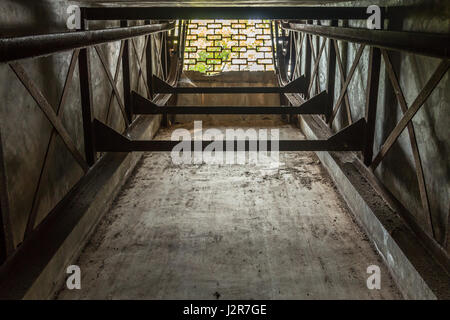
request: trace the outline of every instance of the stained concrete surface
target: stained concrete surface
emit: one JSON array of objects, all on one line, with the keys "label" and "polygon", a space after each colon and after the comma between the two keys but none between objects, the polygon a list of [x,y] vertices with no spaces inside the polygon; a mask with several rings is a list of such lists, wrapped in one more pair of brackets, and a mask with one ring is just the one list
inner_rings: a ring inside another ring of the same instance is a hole
[{"label": "stained concrete surface", "polygon": [[[397,299],[401,297],[380,258],[352,219],[349,211],[318,159],[312,152],[280,153],[279,161],[267,160],[261,163],[240,165],[194,164],[173,165],[169,153],[147,153],[88,243],[78,262],[82,272],[81,291],[64,289],[57,295],[60,299]],[[280,128],[280,139],[303,139],[298,129],[279,121],[267,120],[251,125],[261,128]],[[370,264],[381,267],[381,290],[367,290],[367,268]],[[192,129],[192,122],[160,131],[156,139],[169,139],[173,129],[180,127]],[[246,130],[245,122],[232,124]]]}]

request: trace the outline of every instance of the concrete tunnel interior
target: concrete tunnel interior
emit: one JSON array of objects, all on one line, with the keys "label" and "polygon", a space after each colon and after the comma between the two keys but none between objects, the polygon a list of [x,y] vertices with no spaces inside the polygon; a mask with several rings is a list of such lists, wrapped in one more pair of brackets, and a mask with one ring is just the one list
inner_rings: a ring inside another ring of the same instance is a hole
[{"label": "concrete tunnel interior", "polygon": [[[449,2],[435,0],[311,1],[128,1],[5,0],[0,3],[0,171],[0,299],[27,300],[344,300],[448,300],[450,296],[450,166]],[[68,267],[81,269],[81,289],[69,287]],[[373,269],[382,279],[369,284]]]}]

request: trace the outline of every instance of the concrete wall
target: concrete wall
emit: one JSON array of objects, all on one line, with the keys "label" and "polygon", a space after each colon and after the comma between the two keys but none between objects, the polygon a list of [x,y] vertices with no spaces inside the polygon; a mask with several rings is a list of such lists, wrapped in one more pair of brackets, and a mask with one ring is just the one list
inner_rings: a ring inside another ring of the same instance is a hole
[{"label": "concrete wall", "polygon": [[[23,240],[25,229],[32,205],[52,128],[50,123],[7,64],[2,64],[0,68],[0,98],[2,102],[0,110],[0,127],[5,158],[8,193],[10,201],[10,216],[14,246],[17,247]],[[78,4],[78,1],[28,0],[2,0],[0,4],[0,32],[2,37],[59,32],[67,32],[66,21],[69,15],[65,12],[69,4]],[[53,207],[59,202],[84,174],[59,137],[56,134],[49,148],[46,164],[43,171],[41,185],[37,198],[37,212],[36,225],[42,222]],[[73,52],[66,52],[42,58],[19,61],[56,111],[71,58]],[[82,125],[79,82],[77,65],[69,88],[67,100],[60,112],[61,120],[80,152],[84,155],[83,129]],[[106,123],[107,107],[111,92],[111,87],[95,50],[91,50],[92,85],[95,117]],[[121,42],[101,45],[107,59],[111,73],[114,75]],[[121,132],[124,128],[124,122],[116,99],[113,99],[108,120],[109,125]],[[146,96],[142,78],[137,90],[137,65],[131,58],[131,87]],[[117,27],[117,22],[105,24],[91,23],[89,28]],[[144,37],[139,37],[136,41],[139,53],[143,49]],[[117,86],[123,98],[121,71]]]},{"label": "concrete wall", "polygon": [[[450,108],[450,81],[448,72],[412,120],[416,133],[418,146],[422,162],[436,238],[440,245],[449,253],[448,238],[450,203],[450,173],[449,168],[450,134],[449,120]],[[412,152],[406,128],[375,173],[392,193],[410,212],[418,224],[429,234],[428,217],[422,208]],[[385,27],[392,30],[450,33],[450,3],[446,1],[359,1],[358,4],[365,5],[373,4],[403,6],[400,10],[389,10],[395,16],[386,23]],[[408,105],[412,103],[435,70],[441,60],[417,55],[394,52],[390,52],[390,57],[396,71]],[[378,153],[382,145],[403,115],[385,70],[384,62],[382,59],[374,148],[374,156]],[[364,52],[348,89],[353,122],[365,116],[365,95],[366,91],[369,49],[365,48]],[[339,45],[347,75],[358,48],[358,44],[349,44],[339,41]],[[320,90],[326,90],[326,72],[327,68],[326,55],[328,44],[322,56],[320,66]],[[348,124],[344,107],[342,107],[333,126],[334,130],[340,129]],[[349,21],[349,26],[365,28],[366,21]],[[340,93],[341,83],[337,77],[335,89],[335,102]],[[328,21],[321,21],[326,26]],[[339,77],[339,69],[335,73]]]}]

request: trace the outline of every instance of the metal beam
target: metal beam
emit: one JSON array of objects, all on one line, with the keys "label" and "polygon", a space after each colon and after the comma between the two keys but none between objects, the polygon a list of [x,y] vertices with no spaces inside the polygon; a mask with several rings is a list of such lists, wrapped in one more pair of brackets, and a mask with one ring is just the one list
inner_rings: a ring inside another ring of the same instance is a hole
[{"label": "metal beam", "polygon": [[[146,55],[145,59],[146,69],[146,75],[147,83],[149,94],[149,98],[153,99],[154,95],[152,81],[153,73],[152,56],[154,53],[153,41],[153,37],[150,35],[148,35],[147,38],[148,43],[145,51],[146,51],[145,55]],[[147,24],[151,24],[150,20],[146,20],[145,23]]]},{"label": "metal beam", "polygon": [[217,114],[221,115],[230,114],[319,114],[317,115],[325,114],[327,107],[331,102],[327,93],[323,92],[302,104],[298,106],[289,107],[285,106],[221,106],[217,107],[195,106],[180,106],[176,107],[170,106],[159,106],[135,92],[133,90],[132,94],[133,106],[133,110],[135,114]]},{"label": "metal beam", "polygon": [[78,66],[79,66],[79,77],[80,85],[81,103],[83,126],[83,132],[85,155],[86,161],[90,167],[96,162],[97,158],[93,137],[94,133],[92,124],[93,116],[93,102],[91,78],[90,53],[89,47],[84,49],[80,50]]},{"label": "metal beam", "polygon": [[[124,104],[125,102],[122,102],[119,91],[116,85],[116,82],[110,71],[107,59],[102,50],[99,46],[94,46],[95,49],[103,67],[104,71],[111,86],[113,90],[120,109],[124,118],[124,121],[127,127],[132,119],[128,118],[132,116],[132,112],[126,109],[131,106],[128,100],[128,106]],[[129,87],[129,67],[128,70],[124,64],[123,69],[124,96],[126,97],[127,93],[125,84],[126,84],[128,80],[128,85]],[[130,99],[131,89],[128,88],[128,99]],[[124,49],[122,57],[126,55],[125,46],[124,44]],[[126,71],[128,71],[128,75],[127,76]],[[124,98],[125,101],[127,100]]]},{"label": "metal beam", "polygon": [[3,146],[1,132],[1,127],[0,129],[0,265],[11,255],[14,249],[13,239],[11,229],[10,215],[9,198],[7,187],[7,179],[4,160]]},{"label": "metal beam", "polygon": [[[309,40],[310,36],[305,34],[305,70],[304,75],[308,83],[312,82],[311,81],[311,76],[312,72],[311,68],[312,64],[312,45],[310,41]],[[307,91],[305,95],[307,99],[308,97],[309,99],[309,95]],[[313,23],[309,19],[308,23]]]},{"label": "metal beam", "polygon": [[157,77],[153,76],[154,89],[155,93],[189,94],[242,94],[265,93],[305,93],[307,85],[305,77],[300,77],[283,87],[174,87]]},{"label": "metal beam", "polygon": [[[121,63],[124,50],[124,41],[121,41],[121,45],[119,51],[119,55],[118,55],[116,64],[115,68],[114,81],[114,85],[117,87],[119,79],[119,75],[121,70]],[[112,102],[116,95],[114,88],[112,88],[110,92],[109,98],[105,109],[106,110],[105,123],[108,123],[109,117],[111,113]],[[116,98],[120,100],[120,97]]]},{"label": "metal beam", "polygon": [[141,54],[138,53],[137,46],[133,38],[130,42],[131,42],[134,55],[138,70],[136,88],[140,88],[140,83],[141,77],[144,84],[148,99],[149,98],[151,98],[151,94],[149,88],[146,78],[146,76],[144,76],[144,70],[143,65],[149,38],[145,37],[144,43],[143,50]]},{"label": "metal beam", "polygon": [[[159,7],[89,7],[83,8],[86,12],[87,19],[92,20],[141,20],[152,19],[156,20],[175,19],[182,19],[186,20],[195,19],[316,19],[320,20],[335,19],[367,19],[370,15],[366,13],[367,7],[302,7],[298,6],[294,7],[282,6],[260,6],[256,7],[248,6],[235,7],[225,6],[196,7],[188,6],[180,7],[166,6]],[[386,11],[382,8],[382,15]]]},{"label": "metal beam", "polygon": [[281,26],[287,30],[302,32],[334,39],[354,42],[386,49],[391,50],[404,51],[422,55],[443,58],[450,58],[450,48],[447,43],[450,43],[450,35],[448,34],[411,32],[401,31],[375,30],[371,30],[363,28],[349,28],[329,26],[294,23],[285,23]]},{"label": "metal beam", "polygon": [[371,164],[373,156],[373,148],[375,132],[376,119],[378,99],[378,95],[381,57],[381,51],[377,48],[371,47],[369,55],[369,64],[366,93],[366,112],[365,116],[366,120],[366,124],[365,140],[363,152],[363,158],[364,164],[368,166]]},{"label": "metal beam", "polygon": [[380,163],[397,140],[400,135],[414,116],[422,106],[431,94],[442,78],[450,67],[450,60],[442,60],[433,74],[414,101],[408,109],[403,115],[401,119],[382,145],[380,150],[373,160],[370,166],[372,170],[375,170]]},{"label": "metal beam", "polygon": [[331,127],[334,119],[338,112],[340,108],[342,102],[347,92],[350,81],[351,81],[357,66],[358,66],[359,62],[364,50],[365,46],[364,44],[361,44],[358,49],[355,56],[354,60],[349,72],[348,77],[347,77],[345,82],[342,86],[341,92],[338,98],[329,120],[329,126]]},{"label": "metal beam", "polygon": [[[335,49],[336,59],[339,68],[340,78],[340,89],[341,91],[344,87],[345,82],[346,84],[346,72],[345,72],[347,64],[347,57],[348,56],[344,55],[345,67],[340,54],[340,50],[338,46],[337,40],[333,39],[332,38],[333,45]],[[347,117],[349,125],[350,124],[354,123],[353,122],[351,111],[350,103],[347,90],[346,90],[343,98],[345,102]],[[327,118],[327,122],[329,123],[331,119],[332,110],[331,109],[330,117]],[[336,107],[340,109],[340,105]]]},{"label": "metal beam", "polygon": [[[39,197],[41,196],[40,192],[43,180],[44,174],[48,164],[48,159],[51,147],[57,132],[53,127],[51,132],[50,137],[48,141],[41,167],[38,180],[36,185],[34,193],[30,212],[24,234],[24,239],[28,237],[31,232],[33,231],[40,202]],[[79,55],[80,50],[75,50],[72,56],[70,64],[67,73],[66,78],[61,96],[59,102],[59,104],[56,110],[56,115],[59,117],[67,99],[70,86],[72,82]]]},{"label": "metal beam", "polygon": [[175,27],[175,22],[166,23],[120,28],[116,28],[88,31],[90,30],[72,32],[37,35],[0,39],[0,63],[29,58],[34,58],[53,54],[64,51],[83,48],[104,43],[123,40],[131,38],[170,30]]},{"label": "metal beam", "polygon": [[[326,83],[327,88],[327,92],[332,99],[334,98],[335,89],[336,67],[337,58],[336,55],[336,51],[333,43],[334,39],[328,39],[328,44],[327,67],[327,85]],[[325,115],[327,123],[331,117],[333,106],[332,100],[327,109]],[[336,20],[331,21],[331,25],[336,26],[338,24]]]},{"label": "metal beam", "polygon": [[[318,52],[315,56],[315,61],[312,74],[312,78],[310,80],[309,85],[307,91],[307,95],[309,96],[313,87],[314,83],[314,80],[316,80],[316,87],[318,90],[319,86],[320,88],[318,70],[319,72],[319,66],[322,54],[325,48],[326,40],[325,42],[325,38],[320,47],[320,50],[318,47]],[[310,37],[310,41],[312,45],[312,40]]]},{"label": "metal beam", "polygon": [[[67,131],[64,126],[61,119],[57,115],[55,111],[41,91],[27,73],[22,65],[18,62],[14,62],[9,65],[19,80],[23,85],[42,111],[50,123],[55,129],[62,140],[64,144],[77,162],[84,171],[87,172],[89,168],[80,152],[78,151],[77,146],[71,136]],[[81,51],[79,57],[81,57],[82,53]]]},{"label": "metal beam", "polygon": [[[418,146],[413,123],[410,121],[407,126],[411,148],[415,164],[416,175],[417,177],[422,204],[423,208],[428,219],[430,233],[434,235],[433,221],[424,174],[420,153]],[[381,50],[386,70],[395,93],[399,104],[403,114],[409,109],[401,87],[400,86],[396,71],[395,71],[388,53],[386,50]]]},{"label": "metal beam", "polygon": [[[122,83],[123,87],[124,103],[124,108],[126,116],[126,120],[130,123],[132,122],[133,112],[132,114],[131,95],[131,85],[130,62],[130,42],[128,39],[124,41],[124,51],[122,57],[122,79],[123,79]],[[120,21],[120,27],[128,27],[128,21],[124,20]],[[116,97],[120,98],[116,94]]]},{"label": "metal beam", "polygon": [[[326,140],[283,140],[263,141],[259,140],[255,141],[245,140],[205,141],[188,141],[192,150],[196,150],[196,145],[200,142],[202,151],[212,143],[219,144],[223,147],[223,151],[229,150],[234,151],[281,151],[285,152],[290,151],[358,151],[362,150],[363,144],[363,135],[365,128],[365,120],[361,119],[352,125],[345,128]],[[136,140],[132,140],[99,121],[95,118],[94,122],[96,142],[96,147],[98,151],[107,152],[127,152],[140,151],[163,152],[171,152],[181,141]]]}]

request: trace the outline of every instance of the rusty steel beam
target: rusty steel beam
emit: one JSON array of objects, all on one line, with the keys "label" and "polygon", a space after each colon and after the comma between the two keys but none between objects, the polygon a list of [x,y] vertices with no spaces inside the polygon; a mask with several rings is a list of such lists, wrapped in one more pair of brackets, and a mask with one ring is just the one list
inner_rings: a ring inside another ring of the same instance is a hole
[{"label": "rusty steel beam", "polygon": [[[428,219],[430,233],[433,235],[432,218],[428,194],[424,174],[423,167],[417,141],[413,123],[410,121],[407,126],[411,148],[415,164],[416,175],[417,177],[422,204],[423,208]],[[390,59],[389,54],[386,50],[381,50],[384,62],[385,62],[386,70],[395,93],[399,104],[403,114],[408,111],[408,106],[398,79],[399,79]]]},{"label": "rusty steel beam", "polygon": [[147,93],[147,97],[151,99],[151,94],[149,88],[146,78],[144,75],[144,70],[143,66],[145,55],[147,50],[146,49],[148,45],[149,39],[148,37],[145,37],[143,51],[140,56],[137,49],[137,46],[133,38],[131,41],[133,51],[137,65],[138,71],[136,88],[139,88],[140,84],[140,79],[142,78],[143,83]]},{"label": "rusty steel beam", "polygon": [[23,85],[42,111],[47,119],[53,127],[55,129],[65,145],[84,172],[87,172],[89,168],[80,152],[79,152],[75,143],[71,136],[67,131],[63,124],[61,119],[57,115],[53,107],[35,83],[29,76],[22,65],[20,63],[14,62],[9,65],[19,80]]},{"label": "rusty steel beam", "polygon": [[[340,52],[337,41],[338,40],[332,39],[333,45],[338,66],[340,74],[340,89],[342,89],[347,80],[346,79],[346,74],[343,62],[341,58]],[[353,123],[350,104],[350,103],[347,90],[344,95],[344,98],[347,114],[348,123],[351,124]],[[326,122],[330,122],[332,110],[331,110],[329,119],[328,117]],[[340,109],[340,105],[336,107]]]},{"label": "rusty steel beam", "polygon": [[[333,39],[328,39],[328,45],[327,64],[327,68],[326,72],[327,74],[326,83],[327,91],[328,95],[334,99],[335,88],[336,72],[336,63],[337,61],[336,50],[333,44]],[[331,116],[333,107],[333,103],[330,103],[325,115],[326,122],[328,122]],[[331,21],[331,25],[337,26],[338,22],[335,20]]]},{"label": "rusty steel beam", "polygon": [[[124,50],[124,41],[121,41],[121,45],[119,51],[119,55],[118,55],[116,64],[115,69],[114,80],[114,84],[117,88],[118,85],[119,77],[121,69],[121,63]],[[105,122],[108,123],[110,112],[111,114],[111,108],[113,100],[115,96],[115,91],[113,87],[110,92],[109,98],[105,110],[106,108]]]},{"label": "rusty steel beam", "polygon": [[156,76],[153,76],[154,89],[156,93],[188,94],[240,94],[269,93],[304,93],[307,85],[305,77],[300,77],[281,87],[270,86],[272,87],[174,87]]},{"label": "rusty steel beam", "polygon": [[450,58],[450,48],[448,45],[450,42],[450,34],[427,33],[399,31],[377,30],[371,30],[363,28],[352,28],[317,25],[313,25],[298,23],[283,23],[281,28],[292,31],[302,32],[334,39],[364,44],[390,50],[403,51],[423,55],[441,58]]},{"label": "rusty steel beam", "polygon": [[11,226],[10,214],[9,197],[7,187],[7,178],[4,157],[2,137],[0,127],[0,265],[4,263],[8,257],[13,253],[14,249],[14,244]]},{"label": "rusty steel beam", "polygon": [[345,95],[346,95],[350,82],[359,63],[361,57],[363,53],[365,46],[364,44],[361,44],[358,49],[355,56],[354,60],[349,72],[348,77],[347,77],[345,82],[342,86],[341,92],[338,98],[329,120],[329,125],[331,128],[334,118],[335,118],[343,100]]},{"label": "rusty steel beam", "polygon": [[[153,74],[152,55],[154,51],[153,40],[153,39],[152,35],[148,35],[147,38],[148,43],[145,51],[146,51],[145,55],[147,56],[145,57],[146,63],[146,72],[147,82],[149,93],[149,98],[153,99],[154,95],[152,81]],[[144,22],[147,24],[150,24],[150,20],[148,20]]]},{"label": "rusty steel beam", "polygon": [[78,49],[109,42],[123,40],[145,35],[167,31],[176,27],[174,22],[128,27],[97,30],[89,30],[72,32],[37,35],[9,38],[0,38],[0,63],[2,63],[29,58],[36,58],[74,49]]},{"label": "rusty steel beam", "polygon": [[94,165],[97,160],[97,155],[93,138],[93,128],[92,124],[93,118],[93,100],[91,79],[90,52],[89,47],[84,49],[80,50],[78,66],[79,66],[79,78],[80,86],[81,104],[83,124],[83,132],[86,163],[90,166]]},{"label": "rusty steel beam", "polygon": [[381,58],[381,51],[377,48],[371,47],[369,55],[369,64],[366,94],[366,110],[365,116],[367,125],[365,135],[365,140],[363,152],[363,162],[368,166],[372,163],[375,132],[378,97]]},{"label": "rusty steel beam", "polygon": [[218,115],[233,114],[320,114],[320,115],[324,114],[328,106],[331,102],[328,93],[324,92],[297,106],[259,106],[218,106],[214,107],[204,106],[159,106],[156,104],[133,91],[132,93],[133,107],[134,114],[214,114]]},{"label": "rusty steel beam", "polygon": [[[238,151],[280,151],[284,152],[291,151],[361,151],[363,146],[363,135],[365,128],[365,120],[361,119],[352,125],[348,126],[326,140],[260,140],[234,140],[212,141],[190,141],[191,150],[195,150],[196,143],[201,144],[202,151],[212,143],[219,143],[223,148],[223,150],[232,149]],[[94,119],[95,134],[96,142],[96,150],[104,152],[130,152],[139,151],[162,152],[171,152],[181,141],[136,140],[132,140],[109,127],[96,119]],[[240,145],[239,150],[235,147]]]},{"label": "rusty steel beam", "polygon": [[[130,40],[124,40],[124,51],[122,57],[122,76],[123,82],[122,80],[123,90],[123,105],[124,103],[123,109],[125,113],[124,117],[125,122],[127,122],[127,125],[132,122],[133,118],[131,101],[131,85],[130,62]],[[128,21],[124,20],[120,21],[120,27],[128,27]],[[116,93],[116,97],[120,100],[119,96]],[[114,89],[115,85],[116,84],[112,84]]]},{"label": "rusty steel beam", "polygon": [[[32,204],[25,231],[24,238],[27,238],[29,234],[33,231],[39,205],[39,199],[43,176],[48,163],[48,158],[51,146],[57,133],[54,127],[51,132],[50,137],[48,141],[41,167],[38,180],[36,185],[33,197]],[[62,93],[59,102],[59,104],[56,110],[56,115],[59,117],[67,99],[69,89],[71,85],[73,78],[79,55],[80,50],[75,50],[72,56],[70,64],[67,73]]]},{"label": "rusty steel beam", "polygon": [[411,105],[403,115],[401,119],[382,145],[380,150],[373,160],[370,166],[372,170],[375,170],[391,148],[397,140],[400,135],[418,111],[426,101],[433,91],[450,67],[450,60],[442,60],[439,65],[425,85],[422,90]]},{"label": "rusty steel beam", "polygon": [[[123,116],[126,126],[128,126],[132,119],[130,118],[132,114],[128,109],[131,103],[127,107],[126,102],[126,98],[124,102],[121,100],[119,91],[116,85],[116,83],[109,69],[108,63],[104,54],[102,50],[99,46],[94,46],[95,49],[100,60],[104,70],[107,76],[107,78],[113,90],[120,109]],[[129,79],[126,74],[127,70],[124,64],[123,69],[124,96],[126,97],[127,93],[125,84]],[[125,56],[126,52],[125,50],[126,46],[124,46],[123,56]],[[131,92],[131,89],[128,90]],[[129,87],[129,82],[128,85]]]},{"label": "rusty steel beam", "polygon": [[[181,19],[185,20],[196,19],[316,19],[320,20],[335,19],[366,19],[371,15],[366,12],[367,7],[320,7],[264,6],[215,6],[201,7],[185,6],[175,7],[171,6],[151,7],[131,7],[88,7],[84,8],[87,20],[141,20],[152,19],[156,20],[175,19]],[[385,8],[381,8],[382,15],[385,13]]]}]

